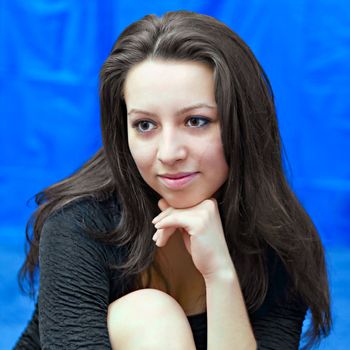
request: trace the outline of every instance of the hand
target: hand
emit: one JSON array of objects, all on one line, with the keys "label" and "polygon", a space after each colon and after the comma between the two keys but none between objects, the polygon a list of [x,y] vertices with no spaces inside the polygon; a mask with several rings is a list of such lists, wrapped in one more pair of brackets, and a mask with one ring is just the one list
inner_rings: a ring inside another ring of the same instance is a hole
[{"label": "hand", "polygon": [[180,230],[187,250],[191,256],[195,266],[201,273],[205,280],[210,279],[223,273],[228,271],[230,272],[234,270],[233,263],[225,239],[216,199],[212,198],[204,201],[197,205],[190,208],[180,209],[171,208],[163,198],[158,203],[162,212],[151,221],[155,226],[157,230],[153,237],[158,247],[165,246],[171,236],[176,230]]}]

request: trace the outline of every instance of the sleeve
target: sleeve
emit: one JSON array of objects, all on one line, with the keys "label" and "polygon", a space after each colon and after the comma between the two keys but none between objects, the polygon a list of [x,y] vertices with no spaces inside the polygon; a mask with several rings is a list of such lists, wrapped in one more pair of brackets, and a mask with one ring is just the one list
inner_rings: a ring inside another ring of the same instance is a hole
[{"label": "sleeve", "polygon": [[90,238],[67,216],[59,213],[46,220],[42,231],[39,248],[40,284],[38,301],[39,309],[39,331],[42,350],[68,349],[111,349],[107,327],[107,312],[109,300],[109,277],[106,254],[103,246]]},{"label": "sleeve", "polygon": [[260,309],[254,315],[251,319],[252,325],[257,343],[257,350],[297,350],[299,346],[302,330],[303,323],[308,308],[299,296],[296,296],[290,292],[290,282],[287,272],[280,261],[272,272],[269,283],[271,287],[268,292],[265,301]]},{"label": "sleeve", "polygon": [[257,343],[257,350],[295,350],[299,348],[300,339],[302,330],[302,327],[307,308],[296,303],[288,303],[282,306],[274,305],[266,315],[253,321],[252,325]]}]

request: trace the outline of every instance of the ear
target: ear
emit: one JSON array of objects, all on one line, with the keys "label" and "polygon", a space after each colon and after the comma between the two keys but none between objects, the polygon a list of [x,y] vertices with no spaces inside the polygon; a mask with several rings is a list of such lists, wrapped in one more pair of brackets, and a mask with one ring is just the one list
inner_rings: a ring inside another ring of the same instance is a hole
[{"label": "ear", "polygon": [[164,198],[160,199],[158,202],[158,206],[161,210],[162,211],[163,211],[170,207],[169,205]]}]

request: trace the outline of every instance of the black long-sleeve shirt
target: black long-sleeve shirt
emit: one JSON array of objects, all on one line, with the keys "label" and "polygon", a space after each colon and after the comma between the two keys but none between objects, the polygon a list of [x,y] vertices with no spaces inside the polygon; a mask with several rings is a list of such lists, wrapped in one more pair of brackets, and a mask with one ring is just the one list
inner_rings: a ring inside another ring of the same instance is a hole
[{"label": "black long-sleeve shirt", "polygon": [[[116,204],[112,202],[94,202],[89,199],[69,204],[48,218],[43,226],[39,249],[40,283],[38,300],[32,318],[13,349],[33,350],[38,349],[52,350],[59,349],[111,349],[107,327],[107,310],[110,303],[126,294],[128,289],[124,280],[120,278],[110,266],[125,260],[126,252],[121,249],[94,240],[84,231],[82,223],[97,229],[107,229],[116,224],[119,218]],[[274,267],[275,273],[271,270],[273,266],[269,263],[271,279],[268,292],[264,302],[258,310],[249,316],[258,345],[258,349],[284,350],[298,349],[302,327],[307,308],[301,299],[281,302],[279,297],[287,284],[288,276],[281,263]],[[187,316],[194,336],[197,350],[206,349],[207,337],[207,322],[206,313]]]}]

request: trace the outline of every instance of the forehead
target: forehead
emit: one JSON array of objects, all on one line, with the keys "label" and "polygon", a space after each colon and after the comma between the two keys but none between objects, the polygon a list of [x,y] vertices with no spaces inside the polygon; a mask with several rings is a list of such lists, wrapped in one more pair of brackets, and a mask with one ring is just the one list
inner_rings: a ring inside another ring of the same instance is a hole
[{"label": "forehead", "polygon": [[144,102],[150,105],[154,104],[175,103],[190,104],[194,102],[204,102],[210,104],[215,104],[214,81],[214,75],[211,67],[203,63],[191,61],[172,61],[146,60],[136,65],[128,72],[124,86],[124,95],[127,105],[130,105],[139,104]]}]

